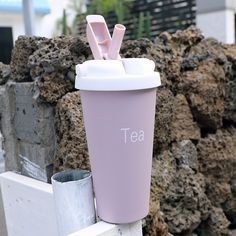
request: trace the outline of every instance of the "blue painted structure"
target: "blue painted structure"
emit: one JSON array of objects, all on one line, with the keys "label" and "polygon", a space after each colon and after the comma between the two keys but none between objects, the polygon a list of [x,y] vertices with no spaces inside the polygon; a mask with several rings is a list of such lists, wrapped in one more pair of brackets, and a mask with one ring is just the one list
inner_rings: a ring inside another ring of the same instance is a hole
[{"label": "blue painted structure", "polygon": [[[0,12],[6,12],[19,13],[23,11],[22,4],[22,0],[0,0]],[[34,10],[36,14],[49,14],[50,12],[50,8],[48,0],[32,0],[33,2]]]}]

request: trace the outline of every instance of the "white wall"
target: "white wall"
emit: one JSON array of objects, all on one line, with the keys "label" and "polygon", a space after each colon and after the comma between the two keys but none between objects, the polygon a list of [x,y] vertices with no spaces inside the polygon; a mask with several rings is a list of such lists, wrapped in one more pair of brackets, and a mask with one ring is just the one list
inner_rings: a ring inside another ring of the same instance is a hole
[{"label": "white wall", "polygon": [[[23,15],[19,13],[13,13],[1,12],[0,15],[0,27],[12,27],[13,33],[13,40],[15,41],[18,37],[18,36],[26,34],[25,33],[23,19]],[[36,15],[35,20],[35,34],[41,36],[43,36],[41,23],[42,21],[43,16],[41,15]]]},{"label": "white wall", "polygon": [[[69,0],[49,0],[49,3],[51,10],[50,14],[45,15],[35,14],[35,35],[40,36],[48,37],[52,37],[55,36],[56,32],[56,25],[58,20],[62,18],[63,13],[63,9],[68,7],[67,6]],[[15,41],[18,37],[19,35],[23,35],[25,34],[23,17],[23,13],[21,12],[0,12],[0,27],[12,27],[13,31],[13,40]],[[75,12],[67,10],[68,16],[68,23],[70,26],[75,16]]]},{"label": "white wall", "polygon": [[[43,17],[41,24],[41,35],[47,37],[51,37],[55,36],[58,32],[57,33],[56,27],[57,21],[61,19],[63,15],[63,9],[66,9],[67,16],[67,20],[68,26],[71,26],[76,15],[76,12],[71,9],[68,9],[68,3],[71,1],[69,0],[49,0],[50,7],[51,9],[51,13]],[[83,1],[84,5],[83,9],[81,10],[85,11],[86,9],[86,0],[76,0],[79,1]]]},{"label": "white wall", "polygon": [[51,37],[52,37],[55,35],[56,29],[56,25],[58,20],[62,17],[63,13],[63,8],[67,7],[66,6],[66,1],[64,0],[49,0],[49,4],[51,9],[51,13],[47,15],[44,16],[41,21],[40,36]]},{"label": "white wall", "polygon": [[228,10],[224,10],[215,12],[201,13],[197,14],[197,20],[196,18],[197,23],[197,27],[199,27],[203,32],[206,37],[213,37],[222,42],[227,43],[234,43],[235,41],[235,30],[234,11],[230,9],[226,9]]},{"label": "white wall", "polygon": [[24,25],[22,24],[23,20],[23,16],[20,14],[12,13],[8,13],[2,12],[0,15],[0,27],[12,27],[13,33],[13,37],[14,41],[16,40],[18,36],[24,34]]}]

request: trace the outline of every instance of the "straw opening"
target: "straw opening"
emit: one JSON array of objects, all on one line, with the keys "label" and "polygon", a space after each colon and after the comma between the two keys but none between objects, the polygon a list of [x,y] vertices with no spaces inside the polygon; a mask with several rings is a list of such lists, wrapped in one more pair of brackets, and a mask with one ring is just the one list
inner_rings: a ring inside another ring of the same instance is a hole
[{"label": "straw opening", "polygon": [[86,178],[91,176],[90,172],[89,172],[85,170],[67,170],[69,171],[65,171],[55,174],[52,178],[52,179],[58,182],[65,183],[63,182],[68,182],[82,180]]},{"label": "straw opening", "polygon": [[120,24],[116,24],[115,27],[116,28],[120,30],[125,30],[126,28],[124,25]]}]

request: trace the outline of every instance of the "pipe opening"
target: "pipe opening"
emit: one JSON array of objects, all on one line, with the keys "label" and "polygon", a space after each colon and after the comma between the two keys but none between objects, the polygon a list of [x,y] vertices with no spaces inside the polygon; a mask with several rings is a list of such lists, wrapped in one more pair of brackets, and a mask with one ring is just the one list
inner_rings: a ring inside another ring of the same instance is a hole
[{"label": "pipe opening", "polygon": [[66,182],[82,180],[86,178],[91,176],[90,172],[89,172],[85,170],[66,170],[68,171],[64,171],[56,174],[51,178],[54,180],[62,183]]}]

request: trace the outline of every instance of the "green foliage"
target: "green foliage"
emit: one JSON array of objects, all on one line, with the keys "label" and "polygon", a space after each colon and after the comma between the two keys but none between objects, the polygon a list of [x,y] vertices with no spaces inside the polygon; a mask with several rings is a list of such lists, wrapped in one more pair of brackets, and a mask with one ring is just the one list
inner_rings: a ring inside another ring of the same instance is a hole
[{"label": "green foliage", "polygon": [[[56,35],[71,35],[71,34],[75,35],[79,33],[78,26],[78,22],[80,22],[84,21],[85,17],[83,13],[83,8],[85,0],[70,0],[67,5],[66,8],[67,10],[64,9],[63,12],[62,18],[57,21],[56,28]],[[75,16],[73,20],[72,24],[69,25],[68,22],[68,16],[70,15]]]},{"label": "green foliage", "polygon": [[149,11],[147,12],[146,13],[145,29],[147,30],[145,30],[146,36],[147,38],[151,38],[151,15]]},{"label": "green foliage", "polygon": [[[79,26],[81,25],[81,22],[85,22],[85,16],[89,14],[99,14],[105,17],[109,17],[109,13],[115,13],[117,19],[117,23],[125,24],[124,20],[128,15],[130,18],[131,8],[133,6],[134,0],[91,0],[88,7],[86,12],[84,12],[85,0],[70,0],[67,5],[67,10],[64,10],[62,19],[59,20],[57,24],[57,30],[61,36],[61,34],[67,35],[70,34],[79,34],[80,32]],[[139,12],[137,16],[134,12],[131,17],[133,17],[133,32],[134,38],[140,38],[144,37],[151,38],[151,23],[152,17],[149,11],[144,12]],[[72,25],[68,26],[68,16],[72,16],[75,15]]]},{"label": "green foliage", "polygon": [[117,3],[117,0],[92,0],[90,3],[89,7],[87,11],[88,14],[92,14],[96,13],[100,14],[104,14],[104,15],[108,13],[109,12],[114,11],[115,7]]},{"label": "green foliage", "polygon": [[83,7],[85,3],[85,1],[83,0],[70,0],[67,5],[67,8],[71,11],[76,13],[77,14],[81,14],[83,13],[82,9],[83,11]]},{"label": "green foliage", "polygon": [[138,27],[137,38],[142,38],[143,37],[144,27],[144,13],[142,12],[139,13]]},{"label": "green foliage", "polygon": [[113,12],[116,14],[118,22],[121,23],[123,23],[125,15],[129,14],[131,6],[133,1],[131,0],[92,0],[89,5],[87,12],[87,14],[100,14],[105,16],[109,15],[107,14]]},{"label": "green foliage", "polygon": [[117,19],[119,23],[123,23],[124,19],[124,15],[128,13],[128,8],[125,8],[124,3],[123,5],[123,1],[119,1],[118,0],[117,5],[115,9],[115,13],[117,17]]},{"label": "green foliage", "polygon": [[138,25],[136,26],[137,30],[134,34],[137,39],[140,38],[144,37],[149,38],[151,37],[151,17],[150,12],[140,12],[139,15],[138,20],[136,17],[134,20],[134,24]]},{"label": "green foliage", "polygon": [[56,26],[56,35],[67,35],[71,33],[71,30],[68,25],[67,20],[67,13],[65,9],[63,9],[63,14],[62,18],[57,21]]},{"label": "green foliage", "polygon": [[68,30],[66,29],[68,28],[67,23],[67,16],[66,11],[64,8],[63,10],[62,25],[62,33],[63,35],[67,35]]},{"label": "green foliage", "polygon": [[67,4],[67,8],[69,12],[69,14],[72,14],[76,16],[74,18],[72,24],[70,28],[73,35],[76,35],[80,33],[79,24],[79,23],[84,21],[85,20],[84,9],[83,9],[85,5],[86,1],[87,0],[70,0]]}]

